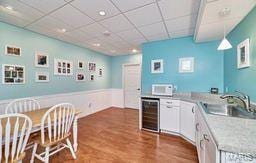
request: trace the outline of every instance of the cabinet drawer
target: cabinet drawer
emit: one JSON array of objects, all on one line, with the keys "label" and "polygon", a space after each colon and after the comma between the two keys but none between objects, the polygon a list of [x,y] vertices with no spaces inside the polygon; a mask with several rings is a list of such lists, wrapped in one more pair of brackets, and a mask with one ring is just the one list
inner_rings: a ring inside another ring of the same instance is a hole
[{"label": "cabinet drawer", "polygon": [[180,106],[180,101],[178,100],[164,99],[160,99],[160,105],[164,105],[173,106]]}]

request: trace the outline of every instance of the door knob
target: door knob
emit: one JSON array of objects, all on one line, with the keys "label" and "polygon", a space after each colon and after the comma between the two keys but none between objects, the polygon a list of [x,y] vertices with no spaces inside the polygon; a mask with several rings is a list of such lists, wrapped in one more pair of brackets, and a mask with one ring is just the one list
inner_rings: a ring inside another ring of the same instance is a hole
[{"label": "door knob", "polygon": [[137,91],[138,89],[138,91],[142,89],[138,88]]}]

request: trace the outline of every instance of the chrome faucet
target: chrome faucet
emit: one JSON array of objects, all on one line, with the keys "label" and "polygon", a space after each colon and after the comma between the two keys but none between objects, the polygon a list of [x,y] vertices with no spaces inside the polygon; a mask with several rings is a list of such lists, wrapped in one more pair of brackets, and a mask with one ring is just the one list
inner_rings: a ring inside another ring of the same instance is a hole
[{"label": "chrome faucet", "polygon": [[243,102],[245,108],[248,112],[252,112],[252,110],[250,108],[250,97],[247,95],[239,91],[235,91],[235,92],[240,94],[240,96],[234,95],[223,95],[219,97],[222,99],[231,98],[235,98],[240,100],[241,102],[242,100],[242,104]]}]

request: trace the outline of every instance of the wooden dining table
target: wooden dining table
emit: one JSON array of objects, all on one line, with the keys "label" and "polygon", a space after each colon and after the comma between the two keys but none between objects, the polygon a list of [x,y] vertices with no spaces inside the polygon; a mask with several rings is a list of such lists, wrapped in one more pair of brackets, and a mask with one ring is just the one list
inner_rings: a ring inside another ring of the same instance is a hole
[{"label": "wooden dining table", "polygon": [[[48,108],[44,108],[32,111],[26,112],[21,113],[24,114],[28,116],[30,119],[31,117],[32,123],[32,129],[31,133],[36,132],[40,130],[41,122],[41,120],[44,115],[50,108],[51,107],[46,107]],[[75,112],[75,116],[73,124],[73,145],[74,151],[77,151],[78,144],[77,137],[78,129],[77,125],[78,115],[79,114],[82,112],[78,109],[76,109]]]}]

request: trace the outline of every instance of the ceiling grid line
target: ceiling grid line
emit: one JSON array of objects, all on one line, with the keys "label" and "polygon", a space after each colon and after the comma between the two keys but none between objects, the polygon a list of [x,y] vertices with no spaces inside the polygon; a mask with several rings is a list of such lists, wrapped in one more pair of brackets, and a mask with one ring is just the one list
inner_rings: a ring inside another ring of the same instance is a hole
[{"label": "ceiling grid line", "polygon": [[167,27],[166,23],[161,10],[158,2],[160,0],[156,0],[156,3],[161,16],[165,29],[169,39],[170,37],[171,39],[170,34]]}]

